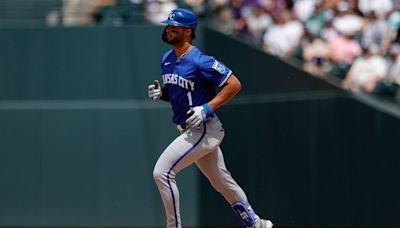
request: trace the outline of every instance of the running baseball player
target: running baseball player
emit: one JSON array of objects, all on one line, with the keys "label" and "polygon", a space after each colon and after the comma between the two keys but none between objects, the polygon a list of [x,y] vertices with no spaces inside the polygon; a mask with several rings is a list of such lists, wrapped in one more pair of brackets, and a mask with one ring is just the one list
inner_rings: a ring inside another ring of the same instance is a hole
[{"label": "running baseball player", "polygon": [[[273,225],[271,221],[262,219],[253,211],[243,190],[234,180],[226,167],[220,146],[225,134],[222,125],[214,111],[226,103],[236,95],[241,88],[240,82],[230,69],[213,57],[203,54],[199,49],[192,45],[198,23],[198,18],[192,11],[184,9],[176,9],[171,11],[167,20],[161,22],[166,24],[161,39],[174,47],[164,55],[161,64],[163,87],[156,81],[148,87],[149,97],[153,100],[162,100],[170,102],[173,112],[172,120],[181,134],[163,151],[155,165],[153,175],[160,192],[166,213],[167,221],[167,228],[182,228],[180,213],[179,194],[175,177],[182,169],[194,163],[208,179],[216,190],[221,193],[248,228],[271,228]],[[217,87],[221,87],[217,94]]]}]

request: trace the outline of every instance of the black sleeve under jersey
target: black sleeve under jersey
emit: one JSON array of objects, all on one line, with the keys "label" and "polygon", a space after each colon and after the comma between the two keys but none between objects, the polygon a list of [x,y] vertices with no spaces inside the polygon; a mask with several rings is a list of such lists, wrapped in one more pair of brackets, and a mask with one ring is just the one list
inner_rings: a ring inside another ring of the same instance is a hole
[{"label": "black sleeve under jersey", "polygon": [[166,101],[168,102],[169,100],[170,102],[169,97],[167,90],[164,88],[160,89],[162,90],[162,96],[160,98],[161,100]]}]

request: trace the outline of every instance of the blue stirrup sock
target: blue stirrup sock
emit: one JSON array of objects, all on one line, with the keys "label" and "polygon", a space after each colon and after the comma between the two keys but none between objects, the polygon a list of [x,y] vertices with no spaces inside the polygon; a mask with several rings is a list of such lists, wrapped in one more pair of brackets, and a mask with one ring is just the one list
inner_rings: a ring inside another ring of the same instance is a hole
[{"label": "blue stirrup sock", "polygon": [[258,216],[257,216],[252,208],[249,203],[236,203],[230,206],[232,207],[232,208],[235,212],[241,219],[246,227],[250,228],[254,227],[255,224],[258,218]]}]

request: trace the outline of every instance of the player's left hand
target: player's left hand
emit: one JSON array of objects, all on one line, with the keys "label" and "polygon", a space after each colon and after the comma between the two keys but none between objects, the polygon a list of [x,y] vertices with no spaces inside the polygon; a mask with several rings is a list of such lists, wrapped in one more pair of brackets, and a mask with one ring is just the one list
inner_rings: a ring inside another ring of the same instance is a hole
[{"label": "player's left hand", "polygon": [[197,106],[190,109],[187,113],[192,115],[186,120],[186,122],[190,128],[194,128],[198,126],[202,123],[206,121],[208,117],[212,116],[215,113],[207,103],[201,106]]}]

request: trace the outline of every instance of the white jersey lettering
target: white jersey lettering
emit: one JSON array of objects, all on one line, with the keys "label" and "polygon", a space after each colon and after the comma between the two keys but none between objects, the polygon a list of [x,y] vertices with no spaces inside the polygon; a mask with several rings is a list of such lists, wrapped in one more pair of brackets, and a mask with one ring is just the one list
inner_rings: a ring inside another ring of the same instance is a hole
[{"label": "white jersey lettering", "polygon": [[185,89],[189,89],[188,90],[194,91],[195,84],[196,83],[192,81],[180,76],[176,74],[169,73],[167,74],[162,75],[164,85],[168,84],[172,84],[177,85]]}]

